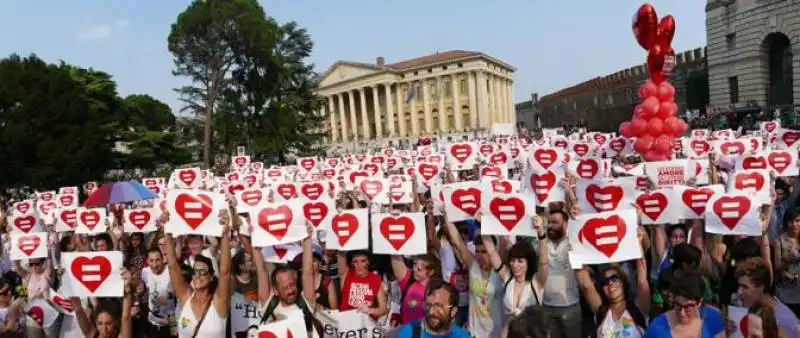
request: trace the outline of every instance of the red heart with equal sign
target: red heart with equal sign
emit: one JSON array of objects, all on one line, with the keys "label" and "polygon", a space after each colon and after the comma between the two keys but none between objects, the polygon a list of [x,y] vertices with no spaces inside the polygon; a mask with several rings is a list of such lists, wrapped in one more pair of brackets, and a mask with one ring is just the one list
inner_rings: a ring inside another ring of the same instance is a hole
[{"label": "red heart with equal sign", "polygon": [[392,216],[388,216],[383,218],[380,224],[380,232],[389,243],[395,250],[400,250],[413,235],[415,231],[415,226],[413,220],[406,216],[400,216],[396,217]]},{"label": "red heart with equal sign", "polygon": [[82,256],[81,257],[77,257],[71,262],[70,270],[75,279],[92,292],[96,291],[110,275],[112,269],[110,260],[103,256],[97,256],[90,258]]}]

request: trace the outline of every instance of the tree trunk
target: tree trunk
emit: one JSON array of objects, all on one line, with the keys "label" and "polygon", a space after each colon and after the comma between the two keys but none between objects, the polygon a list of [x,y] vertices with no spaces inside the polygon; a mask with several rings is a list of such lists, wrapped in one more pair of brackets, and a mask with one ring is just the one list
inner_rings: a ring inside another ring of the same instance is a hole
[{"label": "tree trunk", "polygon": [[204,141],[203,158],[203,169],[211,169],[213,164],[212,143],[212,139],[213,109],[213,103],[207,103],[205,109]]}]

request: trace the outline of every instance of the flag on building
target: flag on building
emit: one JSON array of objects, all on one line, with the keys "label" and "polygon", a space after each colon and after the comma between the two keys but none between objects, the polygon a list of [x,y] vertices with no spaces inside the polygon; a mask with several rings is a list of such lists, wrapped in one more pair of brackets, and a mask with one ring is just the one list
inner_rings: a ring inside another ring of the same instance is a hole
[{"label": "flag on building", "polygon": [[406,97],[405,100],[405,104],[407,104],[414,100],[416,95],[416,91],[414,87],[410,87]]}]

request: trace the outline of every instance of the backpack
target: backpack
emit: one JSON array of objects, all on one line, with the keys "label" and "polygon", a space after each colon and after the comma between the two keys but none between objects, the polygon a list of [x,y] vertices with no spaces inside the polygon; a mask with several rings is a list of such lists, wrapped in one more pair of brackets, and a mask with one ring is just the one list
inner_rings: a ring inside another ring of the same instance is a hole
[{"label": "backpack", "polygon": [[[313,328],[317,333],[322,338],[324,330],[322,323],[319,320],[315,318],[304,298],[301,293],[297,299],[296,304],[302,311],[306,324],[306,330],[309,331]],[[272,316],[279,303],[278,297],[273,296],[268,303],[264,312],[262,315],[260,324],[262,325],[266,323],[268,319]]]},{"label": "backpack", "polygon": [[412,329],[412,333],[411,338],[421,338],[422,329],[421,326],[421,322],[419,321],[414,321],[411,323]]},{"label": "backpack", "polygon": [[404,306],[404,301],[408,292],[409,291],[411,287],[416,281],[413,275],[413,272],[411,272],[407,283],[401,291],[401,295],[400,304],[401,310]]}]

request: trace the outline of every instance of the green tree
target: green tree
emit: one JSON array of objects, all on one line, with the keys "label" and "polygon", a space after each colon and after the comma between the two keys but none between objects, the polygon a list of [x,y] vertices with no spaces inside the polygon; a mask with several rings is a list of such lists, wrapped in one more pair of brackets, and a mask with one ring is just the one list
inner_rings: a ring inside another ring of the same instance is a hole
[{"label": "green tree", "polygon": [[249,45],[236,59],[237,67],[232,73],[231,87],[224,92],[220,110],[226,114],[214,120],[224,151],[232,153],[235,146],[245,144],[252,153],[263,155],[267,162],[273,160],[282,161],[284,153],[291,152],[307,155],[322,153],[316,145],[322,136],[319,132],[323,118],[314,113],[319,108],[320,100],[314,93],[316,75],[311,64],[305,63],[314,46],[306,30],[293,22],[280,26],[270,17],[259,34],[262,38]]},{"label": "green tree", "polygon": [[0,145],[0,187],[18,187],[26,185],[41,189],[80,184],[103,177],[114,162],[114,111],[118,106],[119,100],[116,94],[116,86],[108,74],[92,70],[80,69],[66,64],[56,65],[47,64],[34,55],[24,58],[14,55],[0,61]]},{"label": "green tree", "polygon": [[152,131],[160,130],[165,131],[174,129],[176,122],[176,118],[171,109],[167,104],[148,95],[129,95],[122,102],[123,107],[121,119],[126,127],[132,127],[145,128]]},{"label": "green tree", "polygon": [[181,99],[186,105],[184,109],[204,117],[203,149],[203,163],[206,168],[212,167],[213,155],[212,151],[213,139],[212,128],[214,111],[222,93],[230,85],[230,77],[237,55],[241,53],[244,45],[250,38],[258,36],[250,33],[258,30],[264,20],[264,12],[256,0],[195,0],[178,17],[176,22],[172,25],[168,40],[168,48],[173,55],[176,68],[174,75],[190,77],[192,84],[178,89]]},{"label": "green tree", "polygon": [[119,140],[118,147],[118,168],[124,168],[128,170],[138,170],[144,175],[152,175],[159,169],[189,162],[192,157],[175,132],[177,128],[176,119],[168,105],[147,95],[130,95],[123,100],[119,115],[118,123],[120,127],[118,131]]}]

